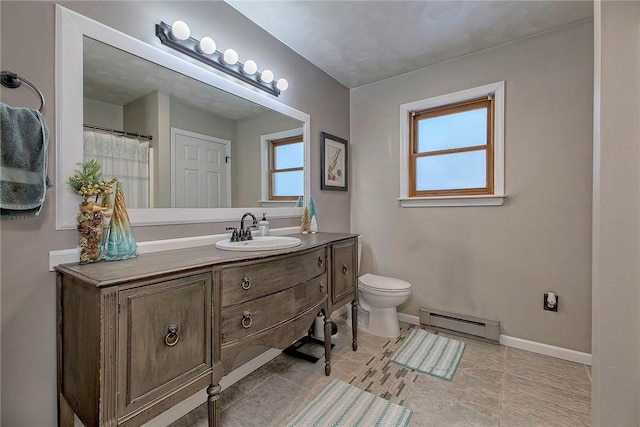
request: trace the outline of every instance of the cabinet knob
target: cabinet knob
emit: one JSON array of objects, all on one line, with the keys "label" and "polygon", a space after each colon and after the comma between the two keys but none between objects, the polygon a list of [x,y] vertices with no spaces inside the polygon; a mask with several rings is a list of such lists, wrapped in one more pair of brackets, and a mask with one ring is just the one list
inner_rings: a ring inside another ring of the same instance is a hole
[{"label": "cabinet knob", "polygon": [[321,256],[319,256],[318,259],[318,267],[323,267],[324,265],[324,258]]},{"label": "cabinet knob", "polygon": [[168,326],[167,333],[165,336],[164,341],[167,346],[171,347],[175,346],[178,342],[179,338],[178,334],[179,328],[178,324],[174,323],[173,323]]},{"label": "cabinet knob", "polygon": [[348,268],[347,264],[343,264],[342,270],[343,274],[348,274]]},{"label": "cabinet knob", "polygon": [[325,290],[325,286],[324,282],[320,282],[320,287],[319,285],[320,292],[324,292]]},{"label": "cabinet knob", "polygon": [[246,276],[244,276],[242,280],[242,284],[241,285],[244,290],[248,290],[251,286],[251,282],[249,278]]},{"label": "cabinet knob", "polygon": [[246,329],[250,328],[252,325],[251,311],[247,310],[245,312],[244,310],[243,316],[241,322],[242,326]]}]

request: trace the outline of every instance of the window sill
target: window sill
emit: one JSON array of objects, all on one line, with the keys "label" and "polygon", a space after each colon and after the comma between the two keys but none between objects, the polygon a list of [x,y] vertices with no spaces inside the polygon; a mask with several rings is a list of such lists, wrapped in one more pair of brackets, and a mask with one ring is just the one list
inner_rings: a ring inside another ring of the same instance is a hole
[{"label": "window sill", "polygon": [[259,203],[261,207],[295,207],[297,203],[296,199],[292,201],[288,200],[277,200],[279,201],[271,200],[260,200]]},{"label": "window sill", "polygon": [[506,197],[506,195],[472,195],[470,196],[457,196],[435,197],[398,198],[401,206],[405,208],[416,207],[444,207],[467,206],[499,206],[503,204]]}]

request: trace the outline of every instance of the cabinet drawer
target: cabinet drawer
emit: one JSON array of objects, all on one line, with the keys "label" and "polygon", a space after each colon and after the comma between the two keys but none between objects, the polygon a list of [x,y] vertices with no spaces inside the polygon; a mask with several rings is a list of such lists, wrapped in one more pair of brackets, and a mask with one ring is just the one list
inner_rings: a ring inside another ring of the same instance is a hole
[{"label": "cabinet drawer", "polygon": [[294,286],[307,281],[326,272],[325,248],[321,248],[312,252],[271,261],[265,261],[248,265],[226,268],[222,269],[222,306],[225,307],[274,293]]},{"label": "cabinet drawer", "polygon": [[120,306],[119,323],[119,382],[118,386],[119,398],[119,414],[124,414],[158,397],[171,388],[176,388],[202,374],[211,367],[211,287],[212,273],[202,273],[120,292],[119,299]]},{"label": "cabinet drawer", "polygon": [[333,305],[343,299],[347,299],[351,300],[356,299],[357,271],[357,250],[356,239],[351,239],[346,241],[337,243],[331,246],[333,267],[332,270],[332,294],[331,296]]},{"label": "cabinet drawer", "polygon": [[322,301],[327,296],[327,276],[324,274],[307,282],[271,295],[249,301],[245,303],[222,309],[222,342],[227,343],[264,330],[272,326],[290,319]]}]

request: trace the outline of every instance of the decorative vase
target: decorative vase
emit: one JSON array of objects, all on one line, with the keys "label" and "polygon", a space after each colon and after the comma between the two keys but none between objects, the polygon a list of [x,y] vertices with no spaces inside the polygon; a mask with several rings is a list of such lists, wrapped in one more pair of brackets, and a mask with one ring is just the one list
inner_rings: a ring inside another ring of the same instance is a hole
[{"label": "decorative vase", "polygon": [[102,259],[109,260],[120,260],[132,258],[137,256],[137,245],[134,238],[130,222],[126,208],[125,197],[119,182],[116,187],[112,214],[107,236],[105,236],[104,242],[102,248]]},{"label": "decorative vase", "polygon": [[80,205],[80,212],[77,218],[78,223],[77,227],[79,234],[78,243],[80,247],[80,263],[83,264],[99,261],[101,255],[100,251],[101,247],[102,229],[103,220],[104,216],[101,210],[94,210],[92,205],[83,205]]}]

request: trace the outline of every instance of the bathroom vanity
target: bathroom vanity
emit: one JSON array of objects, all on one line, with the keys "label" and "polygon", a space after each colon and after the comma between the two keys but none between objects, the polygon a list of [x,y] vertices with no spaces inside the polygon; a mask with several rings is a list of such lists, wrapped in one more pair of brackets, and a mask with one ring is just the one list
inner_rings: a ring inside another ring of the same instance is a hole
[{"label": "bathroom vanity", "polygon": [[283,349],[306,334],[318,312],[325,312],[325,374],[330,375],[330,313],[351,302],[352,316],[353,351],[357,350],[357,236],[352,234],[319,233],[295,236],[301,239],[301,246],[271,251],[249,252],[224,251],[209,246],[147,254],[130,260],[80,265],[68,264],[57,266],[57,314],[59,426],[72,426],[74,412],[86,426],[140,425],[207,386],[209,418],[209,426],[219,426],[220,378],[231,371],[237,355],[249,346],[262,345]]}]

